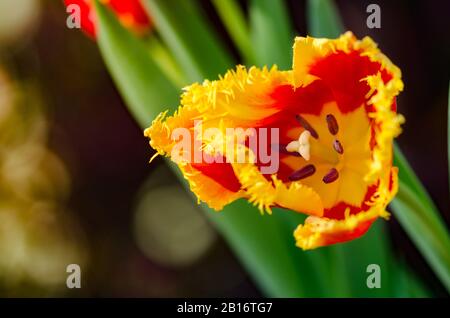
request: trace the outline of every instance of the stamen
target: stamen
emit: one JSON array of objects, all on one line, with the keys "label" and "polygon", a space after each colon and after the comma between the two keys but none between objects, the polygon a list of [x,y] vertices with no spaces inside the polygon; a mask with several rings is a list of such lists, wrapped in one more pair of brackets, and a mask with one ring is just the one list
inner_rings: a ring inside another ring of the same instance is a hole
[{"label": "stamen", "polygon": [[337,180],[339,176],[339,172],[334,168],[332,168],[322,179],[324,183],[328,184],[333,182]]},{"label": "stamen", "polygon": [[333,147],[336,152],[343,155],[344,151],[343,147],[339,140],[335,139],[333,143]]},{"label": "stamen", "polygon": [[302,127],[306,130],[310,132],[311,136],[312,136],[316,139],[320,138],[319,137],[319,136],[315,129],[310,125],[308,121],[301,116],[297,114],[296,117],[296,119]]},{"label": "stamen", "polygon": [[326,117],[326,119],[328,127],[329,132],[333,135],[335,135],[338,133],[339,129],[339,127],[336,119],[333,114],[328,114]]},{"label": "stamen", "polygon": [[293,155],[291,156],[301,157],[300,153],[296,152],[291,152],[287,150],[286,145],[282,144],[271,144],[271,149],[280,153],[280,154]]},{"label": "stamen", "polygon": [[305,178],[310,176],[314,174],[316,170],[315,166],[310,164],[294,172],[288,177],[290,181],[297,181]]}]

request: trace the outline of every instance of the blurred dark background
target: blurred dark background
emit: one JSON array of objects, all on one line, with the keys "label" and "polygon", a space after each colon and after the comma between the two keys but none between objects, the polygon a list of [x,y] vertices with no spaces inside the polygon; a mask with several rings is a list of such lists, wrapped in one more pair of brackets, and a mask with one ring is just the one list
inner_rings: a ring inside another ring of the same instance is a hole
[{"label": "blurred dark background", "polygon": [[[197,214],[197,222],[202,226],[203,240],[189,252],[189,244],[183,247],[165,246],[154,232],[149,234],[160,254],[148,255],[136,242],[136,210],[140,204],[139,194],[146,185],[152,187],[155,182],[171,189],[171,193],[178,196],[175,177],[166,169],[161,159],[148,163],[152,152],[141,130],[128,113],[105,68],[95,43],[79,31],[65,28],[66,13],[61,1],[42,1],[40,20],[27,38],[7,47],[1,57],[16,78],[37,82],[42,93],[50,126],[49,147],[59,155],[67,167],[72,180],[72,190],[67,204],[79,221],[85,239],[89,257],[89,267],[83,279],[84,285],[81,292],[63,290],[64,296],[181,296],[260,296],[259,292],[223,240]],[[450,225],[447,153],[447,98],[450,75],[450,1],[373,1],[343,0],[336,2],[347,29],[351,30],[359,37],[369,35],[378,43],[382,50],[402,70],[405,88],[398,101],[399,111],[407,118],[403,133],[397,140],[405,154],[430,193],[446,221]],[[447,294],[394,218],[388,223],[393,243],[431,290],[442,297]],[[306,35],[305,1],[293,0],[288,2],[298,35]],[[381,5],[381,29],[367,29],[366,24],[366,8],[371,2]],[[204,10],[226,43],[231,44],[209,1],[202,1]],[[150,200],[158,212],[164,213],[165,206]],[[172,220],[175,226],[188,218],[189,214]],[[245,8],[248,2],[240,1]],[[196,213],[194,206],[189,213]]]}]

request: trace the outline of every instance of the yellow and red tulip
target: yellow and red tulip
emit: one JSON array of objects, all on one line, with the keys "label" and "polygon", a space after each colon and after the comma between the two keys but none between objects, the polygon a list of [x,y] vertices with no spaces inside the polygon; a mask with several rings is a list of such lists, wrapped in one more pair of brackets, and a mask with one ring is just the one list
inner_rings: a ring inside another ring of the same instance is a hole
[{"label": "yellow and red tulip", "polygon": [[[266,212],[271,213],[271,207],[279,207],[309,215],[304,224],[298,226],[294,233],[298,247],[306,249],[352,240],[364,234],[378,217],[388,217],[386,207],[397,191],[397,169],[392,166],[393,140],[401,131],[402,116],[396,113],[396,97],[403,88],[400,71],[377,47],[369,37],[358,41],[350,31],[336,39],[296,38],[294,46],[293,70],[281,71],[275,67],[259,69],[255,67],[247,69],[241,66],[228,72],[218,80],[194,84],[186,88],[181,98],[181,106],[173,116],[159,115],[145,132],[157,154],[170,156],[178,165],[197,197],[216,210],[239,198],[245,198]],[[279,154],[279,167],[275,173],[263,174],[261,168],[264,164],[248,145],[247,128],[262,129],[277,129],[280,135],[275,145],[269,137],[266,146]],[[181,135],[175,133],[179,127],[193,132],[189,143],[191,150],[201,152],[204,159],[222,159],[197,162],[190,155],[180,160],[177,152],[183,153],[187,149],[178,149]],[[230,144],[225,131],[230,128],[239,128],[243,143],[236,144],[231,156],[224,149]],[[223,138],[197,136],[194,132],[199,124],[205,129],[215,128]],[[236,163],[235,154],[244,151],[252,160]]]},{"label": "yellow and red tulip", "polygon": [[[151,19],[147,14],[139,0],[101,0],[101,2],[108,6],[117,16],[121,23],[127,28],[139,34],[145,33],[152,25]],[[64,0],[65,6],[74,5],[79,5],[81,16],[81,27],[83,31],[91,37],[95,39],[97,30],[96,23],[96,19],[93,4],[93,0]]]}]

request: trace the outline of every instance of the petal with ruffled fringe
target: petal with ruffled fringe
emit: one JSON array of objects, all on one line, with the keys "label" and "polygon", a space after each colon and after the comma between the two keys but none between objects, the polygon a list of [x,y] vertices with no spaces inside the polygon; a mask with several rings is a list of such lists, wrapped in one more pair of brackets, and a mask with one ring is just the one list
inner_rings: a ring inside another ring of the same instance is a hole
[{"label": "petal with ruffled fringe", "polygon": [[172,138],[172,134],[177,128],[196,129],[196,123],[201,122],[204,129],[215,128],[224,135],[227,128],[276,128],[280,137],[276,145],[267,140],[267,147],[279,153],[279,167],[276,173],[262,174],[260,160],[245,143],[239,146],[255,157],[251,162],[237,163],[223,151],[224,145],[216,140],[191,138],[190,144],[205,156],[220,157],[224,160],[207,163],[197,163],[187,160],[177,163],[197,197],[216,210],[239,198],[246,198],[264,212],[271,213],[271,207],[280,207],[309,215],[304,224],[299,225],[294,234],[297,246],[306,249],[348,241],[363,235],[378,217],[388,218],[386,207],[397,191],[397,169],[392,166],[393,140],[401,131],[402,116],[397,114],[395,98],[403,88],[400,71],[380,50],[368,36],[359,42],[350,31],[337,39],[295,38],[293,70],[280,72],[276,67],[259,69],[255,67],[247,69],[240,66],[214,81],[205,81],[201,84],[196,83],[186,88],[181,98],[181,105],[173,116],[159,115],[145,132],[157,154],[170,156],[178,140]]}]

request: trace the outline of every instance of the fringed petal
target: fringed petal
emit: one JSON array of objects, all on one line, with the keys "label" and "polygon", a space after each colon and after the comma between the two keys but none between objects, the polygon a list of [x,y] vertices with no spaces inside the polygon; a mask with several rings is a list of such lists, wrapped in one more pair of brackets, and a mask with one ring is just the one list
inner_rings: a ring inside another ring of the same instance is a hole
[{"label": "fringed petal", "polygon": [[297,182],[293,182],[289,186],[278,180],[274,174],[271,180],[266,179],[260,172],[256,166],[251,164],[233,164],[234,171],[242,186],[249,201],[259,208],[262,214],[265,211],[271,215],[271,207],[277,206],[296,211],[310,215],[323,216],[323,207],[321,199],[316,192],[309,187]]},{"label": "fringed petal", "polygon": [[[296,38],[294,46],[293,70],[282,72],[275,67],[268,69],[238,67],[217,80],[194,84],[186,88],[181,98],[181,105],[174,115],[160,114],[144,133],[150,140],[150,144],[159,154],[168,156],[179,165],[192,190],[200,200],[217,209],[241,197],[246,198],[262,212],[271,213],[271,207],[281,207],[309,215],[305,223],[297,228],[294,234],[298,246],[307,249],[351,240],[363,235],[378,217],[389,217],[386,207],[397,191],[397,169],[392,167],[393,152],[392,147],[393,139],[401,132],[402,116],[396,113],[395,98],[403,88],[400,70],[383,55],[368,36],[359,42],[350,31],[336,39]],[[252,151],[251,137],[257,129],[270,130],[269,138],[262,142],[258,139],[259,147],[264,146],[277,152],[280,159],[277,172],[262,173],[264,155]],[[199,150],[202,158],[218,160],[197,163],[191,154]],[[197,128],[216,129],[212,135],[196,135]],[[187,137],[174,134],[180,127],[191,133]],[[230,137],[227,133],[228,128],[241,129]],[[177,147],[181,139],[187,143],[187,149]],[[235,160],[242,154],[247,159],[243,162]],[[280,136],[276,141],[270,138],[276,135]],[[230,143],[233,153],[228,152]]]},{"label": "fringed petal", "polygon": [[322,218],[311,216],[306,219],[304,224],[298,226],[294,233],[297,246],[305,250],[313,249],[319,247],[349,241],[358,238],[366,233],[370,226],[378,217],[389,218],[389,214],[385,209],[387,205],[395,195],[398,189],[398,169],[394,167],[388,172],[387,177],[382,180],[377,192],[373,196],[370,203],[370,208],[366,211],[360,212],[356,214],[350,214],[350,210],[347,211],[344,219],[340,220],[323,217]]},{"label": "fringed petal", "polygon": [[185,178],[189,183],[191,191],[198,197],[198,204],[202,201],[206,203],[210,207],[219,212],[226,205],[244,196],[242,191],[233,191],[225,187],[221,184],[206,175],[189,164],[181,164],[179,167]]}]

